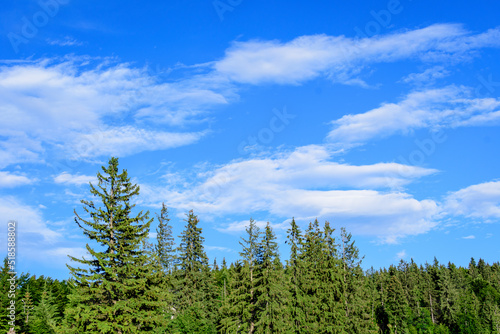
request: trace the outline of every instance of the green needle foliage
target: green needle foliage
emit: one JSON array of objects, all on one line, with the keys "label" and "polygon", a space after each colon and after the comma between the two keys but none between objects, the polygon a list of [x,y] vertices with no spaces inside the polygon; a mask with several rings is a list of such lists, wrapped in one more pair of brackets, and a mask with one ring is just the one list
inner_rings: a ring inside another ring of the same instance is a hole
[{"label": "green needle foliage", "polygon": [[162,207],[160,215],[157,215],[158,222],[157,233],[157,244],[155,248],[158,257],[161,265],[164,271],[169,274],[173,271],[174,267],[175,251],[174,247],[175,245],[174,238],[172,232],[172,226],[169,224],[170,220],[168,217],[168,210],[166,205],[162,202]]},{"label": "green needle foliage", "polygon": [[152,333],[159,327],[163,326],[164,318],[162,313],[166,296],[155,290],[161,277],[154,261],[150,261],[150,253],[142,247],[148,235],[151,220],[146,213],[140,212],[136,215],[132,216],[132,199],[139,194],[139,186],[130,182],[126,169],[119,173],[117,158],[110,158],[108,167],[102,167],[103,174],[97,173],[98,186],[90,185],[90,193],[102,203],[101,208],[93,201],[81,200],[87,217],[82,217],[75,211],[75,221],[89,239],[94,242],[94,246],[85,245],[90,257],[78,259],[70,256],[71,260],[82,267],[68,266],[73,277],[73,290],[70,296],[70,306],[66,311],[64,327],[67,333],[116,333],[120,334],[139,333]]},{"label": "green needle foliage", "polygon": [[181,240],[180,244],[177,250],[178,254],[178,268],[174,273],[175,280],[174,287],[175,291],[176,313],[173,328],[180,333],[209,333],[216,332],[217,307],[216,302],[218,295],[217,287],[209,269],[208,260],[203,246],[204,238],[202,235],[202,230],[198,225],[199,221],[197,216],[191,210],[187,216],[185,229],[180,236]]}]

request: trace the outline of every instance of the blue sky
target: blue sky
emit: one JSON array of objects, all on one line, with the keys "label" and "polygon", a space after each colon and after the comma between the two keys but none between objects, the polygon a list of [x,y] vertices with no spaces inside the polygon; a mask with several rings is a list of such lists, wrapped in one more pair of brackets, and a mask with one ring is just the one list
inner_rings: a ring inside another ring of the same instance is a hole
[{"label": "blue sky", "polygon": [[80,199],[89,199],[88,184],[111,155],[116,157],[142,189],[136,208],[158,212],[162,202],[168,204],[176,236],[182,232],[184,214],[192,208],[200,218],[209,258],[236,260],[239,250],[238,240],[251,216],[262,226],[269,220],[279,239],[284,260],[288,253],[284,242],[290,218],[294,217],[304,229],[315,218],[350,230],[365,257],[364,266],[385,267],[402,259],[428,263],[436,256],[440,262],[467,265],[471,257],[499,261],[500,208],[500,63],[500,4],[492,1],[470,4],[408,0],[331,2],[222,0],[146,2],[54,0],[36,1],[19,0],[5,3],[0,10],[0,182],[1,254],[6,250],[7,220],[18,220],[18,271],[67,279],[66,255],[84,256],[86,240],[74,222],[74,209],[82,213]]}]

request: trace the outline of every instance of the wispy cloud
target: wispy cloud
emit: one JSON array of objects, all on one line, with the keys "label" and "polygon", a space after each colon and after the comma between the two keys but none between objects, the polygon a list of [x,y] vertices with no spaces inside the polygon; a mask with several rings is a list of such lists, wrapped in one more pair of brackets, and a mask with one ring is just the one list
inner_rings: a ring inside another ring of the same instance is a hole
[{"label": "wispy cloud", "polygon": [[414,84],[418,86],[423,85],[427,85],[432,84],[438,79],[443,78],[449,75],[450,71],[446,70],[443,66],[435,66],[420,73],[412,73],[407,76],[401,80],[401,82]]},{"label": "wispy cloud", "polygon": [[[125,156],[146,150],[159,150],[191,144],[204,135],[204,130],[193,132],[178,132],[189,122],[203,122],[204,113],[212,106],[227,103],[225,96],[217,90],[217,83],[213,83],[212,88],[205,82],[187,80],[168,83],[159,82],[144,69],[133,68],[128,64],[120,64],[108,59],[75,58],[62,60],[48,59],[0,66],[0,115],[3,120],[0,125],[0,134],[7,138],[0,143],[0,168],[14,163],[30,161],[43,161],[44,156],[52,150],[64,156],[97,156],[114,152]],[[104,139],[96,145],[98,138]]]},{"label": "wispy cloud", "polygon": [[64,46],[82,46],[83,44],[83,42],[81,42],[71,37],[67,36],[62,39],[47,39],[47,43],[50,45],[54,45],[66,47]]},{"label": "wispy cloud", "polygon": [[78,175],[73,175],[69,173],[65,172],[62,172],[62,173],[54,177],[54,182],[60,184],[74,185],[79,186],[91,182],[95,183],[97,180],[96,176]]},{"label": "wispy cloud", "polygon": [[387,103],[366,112],[354,115],[350,114],[332,122],[334,129],[327,135],[330,141],[343,146],[357,145],[372,140],[396,134],[407,134],[414,130],[425,128],[435,129],[451,127],[486,125],[497,124],[500,120],[500,99],[490,98],[471,98],[471,89],[464,87],[449,86],[441,89],[430,89],[413,92],[409,94],[399,103]]},{"label": "wispy cloud", "polygon": [[500,47],[500,29],[492,29],[480,34],[473,34],[457,24],[436,24],[425,28],[400,32],[389,35],[358,39],[341,36],[315,35],[302,36],[288,42],[274,41],[261,41],[235,42],[231,48],[226,51],[225,57],[215,64],[215,70],[236,82],[255,84],[267,83],[296,84],[321,76],[325,76],[335,81],[350,84],[354,81],[363,82],[357,77],[362,68],[371,64],[393,62],[410,58],[417,58],[423,61],[458,61],[471,58],[471,51],[486,47]]},{"label": "wispy cloud", "polygon": [[470,239],[468,240],[473,239],[477,238],[473,235],[469,235],[469,236],[462,237],[462,239]]},{"label": "wispy cloud", "polygon": [[398,260],[402,260],[406,259],[407,255],[406,250],[401,250],[403,251],[398,252],[396,255],[395,259]]},{"label": "wispy cloud", "polygon": [[15,187],[23,185],[31,184],[36,181],[34,180],[29,178],[24,175],[16,174],[10,172],[4,171],[0,171],[0,188],[8,188]]},{"label": "wispy cloud", "polygon": [[473,185],[448,194],[445,200],[445,209],[448,214],[485,219],[496,219],[500,218],[500,181],[494,181]]},{"label": "wispy cloud", "polygon": [[[25,240],[34,240],[42,238],[42,240],[50,243],[55,242],[61,237],[61,234],[50,228],[45,220],[44,220],[42,215],[38,208],[32,207],[23,203],[13,196],[4,196],[0,198],[0,221],[6,222],[11,220],[18,221],[18,230]],[[6,238],[2,238],[3,243]]]}]

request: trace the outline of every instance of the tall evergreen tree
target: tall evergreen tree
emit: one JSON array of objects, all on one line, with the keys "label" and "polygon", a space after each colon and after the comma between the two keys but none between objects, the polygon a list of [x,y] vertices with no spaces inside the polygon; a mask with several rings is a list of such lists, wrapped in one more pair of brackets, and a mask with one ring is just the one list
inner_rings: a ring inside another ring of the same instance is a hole
[{"label": "tall evergreen tree", "polygon": [[352,234],[347,232],[345,228],[341,228],[341,241],[340,248],[342,252],[342,298],[345,304],[346,331],[350,333],[377,333],[372,310],[372,298],[366,298],[371,296],[370,286],[368,280],[365,276],[361,267],[361,260],[359,254],[359,250],[352,239]]},{"label": "tall evergreen tree", "polygon": [[217,287],[209,269],[208,258],[204,250],[204,238],[202,235],[202,230],[198,225],[199,221],[197,216],[191,210],[187,216],[186,226],[180,237],[181,241],[177,251],[178,253],[178,268],[174,273],[176,278],[175,287],[175,291],[176,313],[174,325],[176,330],[182,333],[210,333],[216,331],[216,312],[217,308],[216,301],[218,296]]},{"label": "tall evergreen tree", "polygon": [[255,285],[256,305],[256,317],[255,332],[260,333],[285,333],[288,329],[288,323],[291,319],[288,319],[286,309],[289,296],[285,283],[283,268],[279,258],[278,247],[274,233],[269,223],[267,223],[260,246],[261,251],[257,260],[258,266],[258,277]]},{"label": "tall evergreen tree", "polygon": [[172,226],[169,224],[170,220],[168,216],[168,210],[166,205],[162,202],[162,208],[160,214],[161,215],[157,215],[158,222],[158,226],[156,230],[157,234],[157,244],[155,248],[159,260],[162,267],[166,273],[171,273],[174,267],[175,251],[174,247],[175,245],[174,238],[172,232]]},{"label": "tall evergreen tree", "polygon": [[286,267],[287,284],[290,294],[290,300],[288,304],[289,312],[291,319],[290,324],[292,333],[303,333],[303,324],[305,320],[304,307],[304,295],[302,291],[300,282],[302,273],[308,269],[303,267],[303,263],[301,260],[301,256],[303,240],[301,230],[293,218],[290,227],[287,231],[287,241],[290,247],[290,257]]},{"label": "tall evergreen tree", "polygon": [[98,186],[90,185],[90,193],[102,203],[102,208],[92,201],[82,200],[83,207],[87,217],[82,217],[75,211],[75,221],[89,239],[98,245],[93,246],[86,245],[90,258],[77,258],[70,256],[71,260],[82,267],[68,266],[73,277],[74,288],[70,297],[70,306],[66,311],[64,327],[67,333],[116,333],[120,334],[139,333],[151,333],[164,325],[164,291],[158,288],[160,277],[154,263],[150,261],[150,253],[142,247],[147,236],[152,219],[147,218],[149,213],[139,212],[136,216],[132,216],[132,210],[135,205],[131,204],[133,197],[139,195],[139,186],[131,182],[126,170],[119,173],[117,158],[111,158],[107,167],[102,167],[103,174],[97,173]]}]

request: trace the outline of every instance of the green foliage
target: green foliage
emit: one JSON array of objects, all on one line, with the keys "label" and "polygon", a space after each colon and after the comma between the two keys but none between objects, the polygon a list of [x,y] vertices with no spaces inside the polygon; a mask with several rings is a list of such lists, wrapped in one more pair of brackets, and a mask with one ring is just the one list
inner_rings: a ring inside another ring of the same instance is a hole
[{"label": "green foliage", "polygon": [[90,185],[90,193],[103,204],[99,208],[93,201],[81,200],[84,210],[88,217],[84,218],[75,211],[75,221],[89,239],[94,242],[95,246],[85,245],[90,257],[79,259],[70,256],[71,260],[82,267],[68,267],[73,277],[72,283],[74,287],[69,298],[70,304],[65,313],[64,330],[69,333],[123,333],[154,332],[156,328],[164,326],[165,292],[160,289],[161,272],[157,266],[156,261],[152,261],[151,253],[143,247],[148,234],[151,221],[148,217],[148,213],[139,212],[136,216],[132,216],[132,209],[135,205],[131,204],[132,197],[139,195],[139,186],[131,183],[126,170],[118,173],[118,158],[110,158],[108,167],[102,167],[104,174],[97,173],[98,186]]},{"label": "green foliage", "polygon": [[61,317],[60,317],[54,295],[48,288],[47,283],[45,283],[41,296],[40,302],[34,307],[33,318],[30,323],[30,329],[33,334],[55,334],[57,330],[57,326],[60,322]]},{"label": "green foliage", "polygon": [[172,226],[169,224],[170,220],[168,217],[168,211],[166,205],[162,202],[162,207],[160,215],[157,215],[158,222],[158,226],[156,230],[157,234],[157,244],[155,248],[159,261],[163,269],[166,273],[170,273],[173,271],[175,263],[174,262],[175,256],[174,244],[175,246],[174,238],[172,234]]},{"label": "green foliage", "polygon": [[181,241],[177,250],[178,254],[178,269],[173,272],[174,280],[174,300],[175,304],[174,321],[174,328],[181,333],[203,333],[216,328],[217,316],[216,310],[217,308],[216,301],[218,297],[218,292],[216,282],[211,274],[203,244],[204,238],[202,235],[202,230],[198,225],[199,221],[197,216],[191,210],[187,216],[185,228],[180,237]]}]

